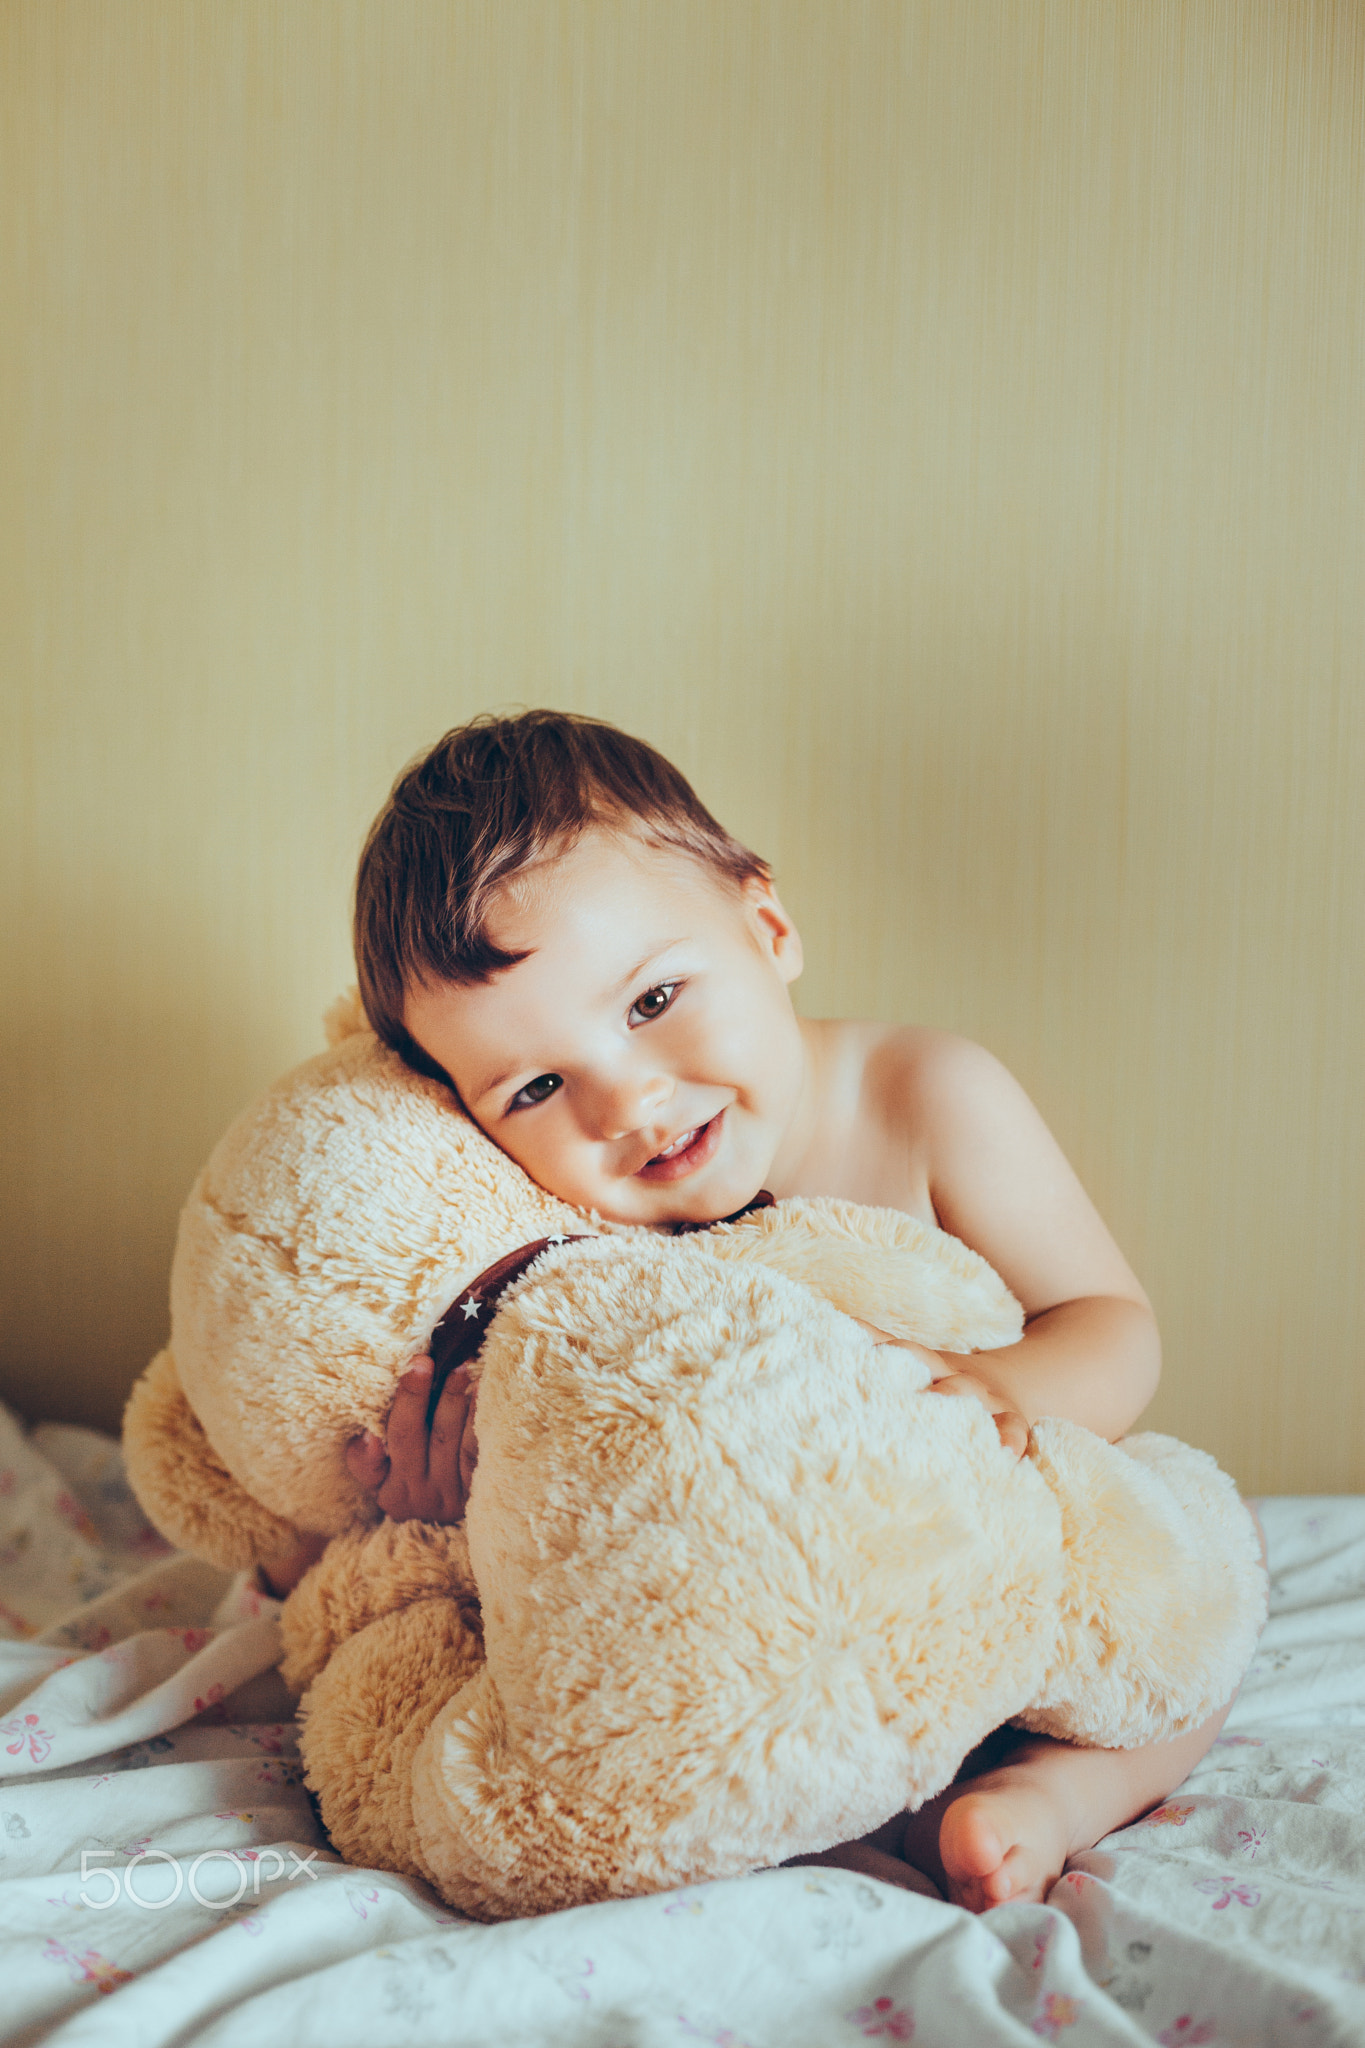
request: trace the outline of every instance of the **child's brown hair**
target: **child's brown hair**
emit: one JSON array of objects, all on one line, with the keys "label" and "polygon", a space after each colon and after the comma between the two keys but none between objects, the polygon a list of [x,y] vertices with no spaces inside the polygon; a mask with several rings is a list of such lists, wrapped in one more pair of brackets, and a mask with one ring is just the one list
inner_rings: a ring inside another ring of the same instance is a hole
[{"label": "child's brown hair", "polygon": [[450,731],[400,775],[364,846],[357,875],[354,934],[360,993],[369,1021],[379,1037],[419,1071],[446,1078],[409,1035],[403,1022],[406,994],[414,982],[479,982],[524,957],[497,947],[486,928],[491,902],[499,885],[530,865],[563,851],[594,823],[636,828],[650,842],[683,850],[736,886],[769,873],[765,862],[734,839],[707,811],[683,776],[653,748],[602,721],[544,709],[507,717],[485,716]]}]

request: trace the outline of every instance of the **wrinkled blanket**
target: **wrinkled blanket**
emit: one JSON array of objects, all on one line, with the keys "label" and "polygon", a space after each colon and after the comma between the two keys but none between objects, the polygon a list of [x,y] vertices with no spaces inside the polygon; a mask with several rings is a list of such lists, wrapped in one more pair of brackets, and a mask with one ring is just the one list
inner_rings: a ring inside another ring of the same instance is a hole
[{"label": "wrinkled blanket", "polygon": [[722,2048],[823,2048],[872,2040],[958,2048],[1043,2041],[1194,2048],[1365,2043],[1365,1498],[1263,1501],[1273,1578],[1271,1622],[1225,1733],[1207,1760],[1162,1808],[1073,1862],[1045,1906],[1005,1906],[977,1919],[951,1906],[837,1870],[801,1868],[493,1927],[465,1923],[414,1881],[341,1865],[319,1834],[303,1789],[288,1701],[271,1669],[278,1654],[275,1605],[223,1574],[168,1551],[140,1517],[109,1439],[55,1424],[26,1435],[0,1410],[0,2040],[158,2048],[290,2041],[292,2048],[373,2048],[383,2043],[641,2048],[700,2041]]}]

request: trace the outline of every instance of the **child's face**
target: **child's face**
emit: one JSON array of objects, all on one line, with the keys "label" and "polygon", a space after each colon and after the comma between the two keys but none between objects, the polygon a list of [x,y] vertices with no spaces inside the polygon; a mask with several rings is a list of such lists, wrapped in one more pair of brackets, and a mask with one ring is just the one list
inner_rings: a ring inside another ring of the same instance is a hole
[{"label": "child's face", "polygon": [[756,880],[739,891],[686,854],[655,848],[627,835],[594,829],[565,853],[512,880],[502,893],[489,926],[498,946],[528,955],[483,985],[418,987],[407,998],[404,1023],[418,1044],[446,1070],[471,1117],[537,1182],[569,1203],[627,1222],[713,1221],[745,1205],[763,1185],[802,1098],[805,1047],[787,987],[801,968],[800,938],[768,884]]}]

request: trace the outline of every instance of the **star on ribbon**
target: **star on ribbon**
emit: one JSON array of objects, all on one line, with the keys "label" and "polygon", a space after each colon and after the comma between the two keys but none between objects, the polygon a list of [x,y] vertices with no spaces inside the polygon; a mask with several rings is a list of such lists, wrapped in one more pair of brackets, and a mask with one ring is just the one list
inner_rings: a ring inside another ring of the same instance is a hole
[{"label": "star on ribbon", "polygon": [[477,1319],[482,1311],[482,1304],[478,1296],[471,1293],[458,1304],[462,1310],[466,1320]]}]

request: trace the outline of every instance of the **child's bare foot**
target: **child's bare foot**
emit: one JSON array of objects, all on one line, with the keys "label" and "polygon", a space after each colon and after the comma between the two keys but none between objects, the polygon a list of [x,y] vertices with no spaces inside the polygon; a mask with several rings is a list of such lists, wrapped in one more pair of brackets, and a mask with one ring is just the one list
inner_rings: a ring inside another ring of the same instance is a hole
[{"label": "child's bare foot", "polygon": [[899,1851],[910,1863],[929,1874],[946,1899],[978,1913],[1008,1900],[1041,1900],[1062,1872],[1068,1854],[1088,1844],[1076,1836],[1085,1827],[1070,1781],[1079,1752],[1045,1741],[1018,1739],[993,1739],[976,1758],[989,1766],[959,1780],[906,1819]]},{"label": "child's bare foot", "polygon": [[1042,1901],[1062,1873],[1068,1857],[1089,1848],[1114,1829],[1125,1826],[1169,1794],[1205,1754],[1226,1717],[1226,1707],[1198,1728],[1167,1742],[1127,1751],[1077,1747],[1048,1738],[998,1731],[967,1762],[957,1781],[906,1819],[898,1853],[932,1878],[947,1899],[975,1912],[1010,1900]]},{"label": "child's bare foot", "polygon": [[1003,1727],[967,1758],[955,1782],[910,1814],[897,1816],[859,1840],[798,1861],[835,1864],[915,1890],[914,1872],[928,1878],[944,1899],[977,1913],[1007,1901],[1043,1901],[1070,1857],[1092,1846],[1111,1831],[1128,1824],[1170,1795],[1207,1751],[1229,1712],[1226,1706],[1199,1727],[1166,1742],[1126,1751],[1085,1748]]},{"label": "child's bare foot", "polygon": [[1070,1814],[1045,1773],[1034,1773],[1023,1763],[1004,1766],[964,1785],[941,1812],[937,1847],[946,1898],[977,1913],[1009,1900],[1043,1901],[1074,1847]]},{"label": "child's bare foot", "polygon": [[915,1890],[930,1891],[975,1913],[1010,1900],[1041,1900],[1062,1872],[1067,1855],[1082,1844],[1073,1840],[1072,1807],[1063,1785],[1052,1784],[1054,1754],[1076,1755],[1052,1744],[1017,1747],[1015,1756],[992,1770],[954,1784],[914,1813],[890,1823],[866,1837],[815,1856],[793,1859],[800,1862],[831,1864]]}]

